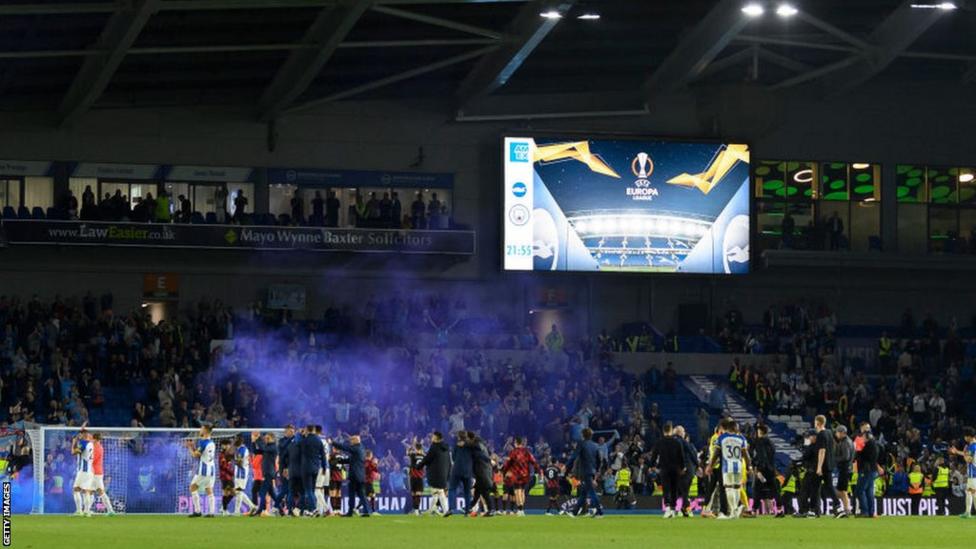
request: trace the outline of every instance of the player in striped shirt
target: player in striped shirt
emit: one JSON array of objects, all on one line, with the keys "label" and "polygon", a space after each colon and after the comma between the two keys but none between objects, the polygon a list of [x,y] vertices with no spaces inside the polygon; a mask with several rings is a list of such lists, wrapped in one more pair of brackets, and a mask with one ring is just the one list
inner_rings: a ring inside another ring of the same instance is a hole
[{"label": "player in striped shirt", "polygon": [[76,509],[75,515],[82,516],[91,516],[91,509],[93,498],[92,494],[94,481],[93,469],[94,451],[94,444],[90,433],[83,427],[78,436],[73,439],[71,453],[76,456],[76,474],[73,486],[73,492]]},{"label": "player in striped shirt", "polygon": [[92,435],[93,443],[93,460],[92,464],[93,476],[93,487],[94,495],[100,497],[106,509],[107,515],[111,516],[115,515],[111,499],[106,492],[104,481],[104,470],[103,466],[104,460],[104,449],[101,440],[101,433],[95,433]]},{"label": "player in striped shirt", "polygon": [[739,518],[744,507],[740,502],[740,489],[745,483],[748,464],[748,442],[739,432],[738,424],[732,420],[727,420],[726,431],[718,437],[716,450],[712,457],[712,463],[721,459],[722,480],[729,508],[729,515],[719,515],[719,519]]},{"label": "player in striped shirt", "polygon": [[214,442],[211,438],[211,426],[205,425],[200,428],[199,437],[195,442],[191,440],[185,442],[194,459],[199,461],[194,475],[191,481],[190,488],[193,511],[189,517],[201,517],[201,510],[200,491],[203,490],[207,494],[208,512],[207,517],[214,517],[216,506],[213,490],[216,474],[216,447]]},{"label": "player in striped shirt", "polygon": [[407,450],[407,455],[409,466],[409,478],[412,506],[411,514],[416,515],[420,515],[420,508],[424,487],[424,483],[425,471],[423,466],[423,462],[425,455],[421,443],[415,438],[412,445],[408,445]]},{"label": "player in striped shirt", "polygon": [[316,507],[315,511],[318,516],[328,516],[331,514],[329,510],[326,498],[326,493],[329,489],[330,481],[329,460],[331,443],[329,439],[323,435],[323,429],[322,425],[314,425],[314,434],[321,439],[323,447],[323,458],[316,476],[315,483],[315,499]]},{"label": "player in striped shirt", "polygon": [[513,479],[514,493],[518,516],[524,516],[525,493],[532,476],[541,470],[537,461],[525,445],[525,438],[519,435],[515,440],[515,447],[510,453],[502,469],[504,473],[512,473]]},{"label": "player in striped shirt", "polygon": [[976,501],[976,431],[972,428],[967,427],[964,431],[965,450],[959,450],[955,448],[950,448],[950,452],[963,458],[967,462],[968,477],[965,495],[965,508],[961,518],[971,518],[974,504]]},{"label": "player in striped shirt", "polygon": [[342,485],[344,481],[344,470],[343,465],[346,461],[340,454],[336,448],[330,444],[328,448],[329,473],[330,479],[329,487],[330,505],[333,513],[338,516],[342,514]]},{"label": "player in striped shirt", "polygon": [[235,437],[234,470],[234,483],[235,498],[234,515],[240,515],[242,504],[246,504],[249,510],[255,510],[256,506],[247,494],[247,486],[250,474],[250,452],[244,441],[244,437],[239,434]]}]

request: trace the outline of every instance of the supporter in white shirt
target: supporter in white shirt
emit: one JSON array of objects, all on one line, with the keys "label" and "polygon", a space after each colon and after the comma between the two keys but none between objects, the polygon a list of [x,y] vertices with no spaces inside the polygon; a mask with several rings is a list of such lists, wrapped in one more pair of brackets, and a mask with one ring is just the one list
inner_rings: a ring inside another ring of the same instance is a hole
[{"label": "supporter in white shirt", "polygon": [[876,405],[869,411],[869,420],[872,427],[876,427],[880,419],[884,416],[884,412]]}]

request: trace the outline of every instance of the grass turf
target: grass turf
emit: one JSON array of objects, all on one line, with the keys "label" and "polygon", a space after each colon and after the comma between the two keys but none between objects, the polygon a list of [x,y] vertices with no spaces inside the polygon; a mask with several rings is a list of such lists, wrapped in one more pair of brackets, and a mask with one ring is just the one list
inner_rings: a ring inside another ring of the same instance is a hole
[{"label": "grass turf", "polygon": [[603,519],[533,516],[472,519],[458,516],[450,518],[386,515],[379,517],[310,519],[221,517],[208,519],[171,516],[127,516],[86,518],[69,516],[12,516],[12,546],[20,548],[98,548],[173,549],[231,547],[235,549],[281,547],[466,547],[550,547],[561,549],[580,547],[716,547],[722,549],[776,547],[856,547],[860,549],[906,547],[949,547],[970,545],[976,528],[976,519],[967,521],[954,517],[911,517],[858,520],[770,518],[732,521],[704,520],[700,518],[665,520],[658,516],[609,516]]}]

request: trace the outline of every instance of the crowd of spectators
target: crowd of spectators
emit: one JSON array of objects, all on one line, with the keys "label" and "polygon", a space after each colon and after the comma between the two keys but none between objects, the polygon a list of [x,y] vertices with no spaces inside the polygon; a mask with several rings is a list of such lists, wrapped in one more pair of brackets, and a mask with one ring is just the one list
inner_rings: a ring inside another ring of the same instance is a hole
[{"label": "crowd of spectators", "polygon": [[778,326],[780,336],[785,334],[789,337],[780,341],[781,360],[752,361],[747,358],[735,359],[729,374],[730,384],[765,415],[800,415],[807,419],[824,412],[833,427],[842,426],[855,433],[861,421],[869,421],[875,434],[884,446],[883,459],[887,472],[883,479],[891,495],[905,495],[908,485],[907,476],[917,463],[928,478],[933,477],[938,459],[954,463],[954,474],[965,476],[960,460],[950,460],[947,447],[960,447],[965,418],[973,418],[974,406],[968,397],[976,387],[972,343],[961,340],[955,321],[944,331],[930,314],[918,325],[910,311],[906,311],[894,340],[884,331],[878,341],[877,361],[856,365],[854,361],[839,359],[833,337],[837,320],[822,306],[814,320],[806,318],[803,307],[784,307],[777,318],[771,310],[763,321],[767,327]]},{"label": "crowd of spectators", "polygon": [[[508,335],[480,333],[463,300],[433,294],[367,299],[358,306],[332,306],[316,322],[294,321],[288,315],[255,307],[235,310],[218,301],[202,301],[172,320],[153,323],[144,309],[125,314],[116,311],[111,294],[78,298],[28,299],[0,296],[0,411],[6,427],[24,422],[78,425],[84,423],[193,428],[205,423],[225,428],[321,423],[333,433],[358,433],[380,458],[386,489],[399,490],[405,463],[404,444],[433,432],[477,431],[499,455],[505,452],[516,435],[525,436],[539,459],[564,459],[584,427],[593,428],[604,455],[604,490],[614,493],[619,472],[626,467],[634,495],[653,490],[654,473],[647,459],[663,422],[653,394],[674,391],[678,376],[672,367],[635,377],[616,367],[606,341],[598,337],[593,344],[566,337],[555,324],[538,336],[530,327]],[[766,341],[785,358],[754,363],[747,357],[735,363],[729,377],[732,386],[764,412],[808,416],[826,412],[832,424],[854,428],[859,420],[869,419],[890,457],[890,483],[897,491],[902,473],[918,462],[928,467],[961,435],[962,421],[973,410],[965,396],[973,391],[973,363],[950,345],[932,319],[890,342],[893,370],[887,375],[873,375],[838,360],[833,339],[838,321],[825,307],[790,306],[773,308],[765,315]],[[48,454],[52,468],[71,469],[67,452]],[[704,412],[690,432],[707,437],[712,419]],[[28,464],[26,441],[17,447],[18,463]],[[725,319],[729,331],[742,324],[734,312]]]},{"label": "crowd of spectators", "polygon": [[[254,307],[236,311],[217,301],[200,303],[173,320],[153,323],[144,309],[124,315],[114,309],[113,296],[85,294],[81,299],[56,297],[53,301],[0,296],[0,403],[5,420],[79,426],[87,421],[100,425],[195,428],[205,423],[224,428],[323,423],[334,433],[357,432],[382,460],[385,482],[395,490],[404,461],[403,443],[436,430],[448,433],[463,429],[477,431],[501,454],[517,435],[526,436],[539,459],[564,458],[585,426],[596,430],[610,466],[622,467],[625,462],[611,457],[620,453],[630,454],[635,468],[659,435],[660,413],[647,394],[674,386],[674,370],[637,378],[565,341],[555,324],[540,338],[530,329],[509,336],[501,357],[491,350],[463,351],[443,347],[421,348],[406,333],[424,332],[439,343],[467,318],[463,302],[430,295],[397,300],[369,299],[361,308],[330,307],[319,322],[297,322],[284,315]],[[66,443],[62,451],[48,451],[49,484],[69,478],[72,464]]]},{"label": "crowd of spectators", "polygon": [[[404,207],[397,191],[389,190],[381,193],[356,191],[346,207],[345,220],[340,217],[343,205],[337,193],[329,189],[324,197],[321,190],[305,191],[298,189],[287,203],[287,212],[263,214],[255,213],[254,206],[242,189],[228,189],[226,185],[218,186],[213,197],[213,211],[202,213],[196,209],[188,196],[181,194],[174,195],[161,188],[154,194],[150,191],[144,196],[130,198],[120,190],[97,197],[90,185],[85,188],[80,199],[69,189],[48,211],[36,207],[33,212],[24,207],[19,214],[10,209],[4,214],[17,218],[43,218],[92,221],[115,221],[161,223],[227,224],[338,227],[429,230],[440,230],[454,228],[454,222],[447,203],[440,200],[435,191],[427,202],[420,191],[416,192],[413,201]],[[306,201],[305,192],[311,193]]]}]

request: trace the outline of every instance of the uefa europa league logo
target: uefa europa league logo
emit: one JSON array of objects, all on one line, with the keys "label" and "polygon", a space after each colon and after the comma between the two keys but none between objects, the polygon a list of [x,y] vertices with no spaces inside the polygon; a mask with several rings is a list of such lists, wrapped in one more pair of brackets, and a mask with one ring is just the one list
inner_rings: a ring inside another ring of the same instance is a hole
[{"label": "uefa europa league logo", "polygon": [[638,201],[650,201],[657,197],[659,193],[657,189],[652,187],[649,179],[654,170],[654,162],[646,152],[640,152],[633,160],[631,166],[632,172],[636,177],[633,187],[629,187],[626,191],[628,196],[633,200]]},{"label": "uefa europa league logo", "polygon": [[645,185],[641,185],[642,182],[647,182],[654,170],[654,163],[646,152],[639,152],[632,162],[632,171],[638,180],[638,186],[647,186]]}]

